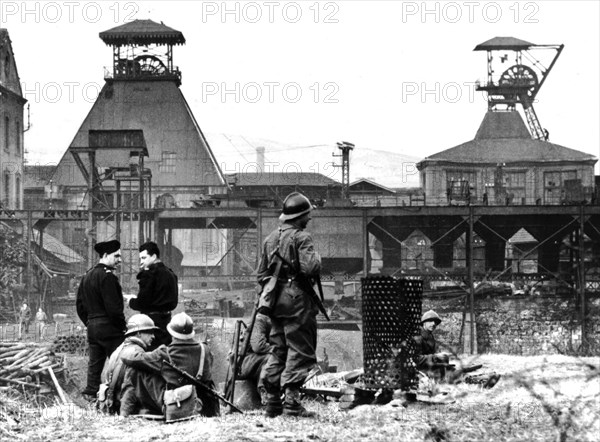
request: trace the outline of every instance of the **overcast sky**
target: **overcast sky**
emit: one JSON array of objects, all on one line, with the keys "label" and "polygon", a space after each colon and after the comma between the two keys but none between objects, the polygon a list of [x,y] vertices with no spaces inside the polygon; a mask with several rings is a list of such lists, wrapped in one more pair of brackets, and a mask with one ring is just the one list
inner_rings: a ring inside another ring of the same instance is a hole
[{"label": "overcast sky", "polygon": [[421,158],[472,139],[487,109],[482,94],[473,92],[473,82],[486,79],[486,53],[473,51],[474,46],[496,36],[512,36],[537,44],[565,44],[565,48],[537,97],[535,108],[542,126],[550,130],[550,141],[598,156],[600,143],[599,115],[600,1],[401,2],[397,1],[203,2],[199,1],[101,2],[73,1],[40,2],[0,1],[1,26],[9,31],[25,96],[31,105],[31,128],[25,136],[29,164],[57,162],[71,142],[104,81],[103,67],[112,64],[112,51],[99,39],[98,33],[133,19],[151,19],[182,31],[188,42],[174,49],[174,61],[183,73],[182,90],[204,132],[214,141],[224,134],[269,140],[296,147],[289,155],[307,155],[301,147],[317,145],[334,146],[336,141],[346,140],[356,144],[356,149],[384,150]]}]

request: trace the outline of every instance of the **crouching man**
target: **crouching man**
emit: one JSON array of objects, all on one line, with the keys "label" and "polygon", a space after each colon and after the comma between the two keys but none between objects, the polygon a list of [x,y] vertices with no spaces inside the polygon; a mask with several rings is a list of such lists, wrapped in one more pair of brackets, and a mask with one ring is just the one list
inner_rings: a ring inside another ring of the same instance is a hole
[{"label": "crouching man", "polygon": [[[167,330],[172,337],[172,341],[168,346],[162,345],[152,352],[131,354],[122,357],[123,364],[132,369],[127,371],[124,382],[120,413],[121,417],[136,414],[164,414],[168,422],[189,418],[197,412],[208,417],[219,415],[219,401],[201,390],[193,387],[188,380],[179,375],[176,371],[162,362],[165,360],[182,370],[195,377],[207,386],[214,389],[214,384],[211,377],[212,357],[207,344],[196,342],[193,321],[186,313],[179,313],[173,317],[167,326]],[[196,404],[200,404],[199,411]]]},{"label": "crouching man", "polygon": [[267,398],[264,384],[264,380],[266,375],[265,367],[272,346],[269,342],[269,337],[271,329],[271,321],[269,317],[261,313],[257,313],[255,322],[250,339],[250,346],[248,350],[248,354],[244,358],[240,372],[240,379],[246,379],[251,380],[256,383],[258,393],[260,394],[262,404],[266,405]]},{"label": "crouching man", "polygon": [[105,377],[98,393],[98,403],[101,410],[111,413],[119,413],[120,409],[122,390],[124,380],[126,376],[127,370],[131,371],[132,369],[126,367],[123,363],[123,357],[133,358],[137,355],[143,354],[151,345],[154,339],[154,333],[158,329],[151,318],[143,314],[135,314],[127,321],[127,330],[125,334],[125,340],[111,355],[105,373]]},{"label": "crouching man", "polygon": [[420,335],[414,338],[417,345],[415,358],[415,362],[418,370],[432,376],[438,380],[444,380],[446,370],[449,360],[449,355],[445,353],[437,353],[437,344],[433,333],[442,320],[435,311],[429,310],[422,315],[421,322],[422,327]]}]

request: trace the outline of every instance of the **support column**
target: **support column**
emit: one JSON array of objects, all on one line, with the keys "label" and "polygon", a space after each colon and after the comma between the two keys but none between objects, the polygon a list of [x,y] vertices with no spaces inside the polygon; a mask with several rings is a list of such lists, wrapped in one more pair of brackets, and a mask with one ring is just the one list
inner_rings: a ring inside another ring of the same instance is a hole
[{"label": "support column", "polygon": [[585,271],[585,255],[584,232],[585,219],[584,216],[584,206],[580,204],[579,228],[578,237],[578,266],[580,305],[580,319],[581,329],[582,349],[585,353],[587,349],[586,318],[586,297],[585,288],[586,284]]},{"label": "support column", "polygon": [[469,287],[469,308],[470,312],[469,316],[470,334],[470,354],[475,354],[476,352],[475,315],[474,308],[474,281],[473,244],[474,234],[473,230],[474,220],[474,210],[473,206],[469,206],[469,215],[467,237],[467,263]]}]

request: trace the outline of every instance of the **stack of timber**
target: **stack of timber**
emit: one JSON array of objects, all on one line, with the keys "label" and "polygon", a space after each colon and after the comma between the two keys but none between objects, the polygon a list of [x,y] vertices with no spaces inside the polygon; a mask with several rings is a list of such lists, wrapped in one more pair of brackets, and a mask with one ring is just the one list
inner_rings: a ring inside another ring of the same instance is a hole
[{"label": "stack of timber", "polygon": [[39,379],[39,375],[52,373],[63,370],[63,359],[53,354],[50,344],[46,344],[11,342],[0,342],[0,385],[18,385],[40,389],[40,384],[31,383],[33,378]]}]

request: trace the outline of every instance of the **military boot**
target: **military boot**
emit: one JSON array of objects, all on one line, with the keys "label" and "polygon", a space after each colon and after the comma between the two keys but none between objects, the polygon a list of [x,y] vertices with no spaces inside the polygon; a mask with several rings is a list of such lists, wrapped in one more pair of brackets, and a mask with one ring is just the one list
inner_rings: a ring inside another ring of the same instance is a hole
[{"label": "military boot", "polygon": [[306,417],[314,417],[315,413],[307,410],[301,405],[300,400],[300,393],[299,388],[295,387],[287,387],[285,393],[285,397],[283,407],[283,414],[291,416]]},{"label": "military boot", "polygon": [[271,418],[281,415],[283,411],[283,407],[281,399],[281,395],[279,391],[271,391],[267,390],[265,395],[266,399],[265,416]]}]

